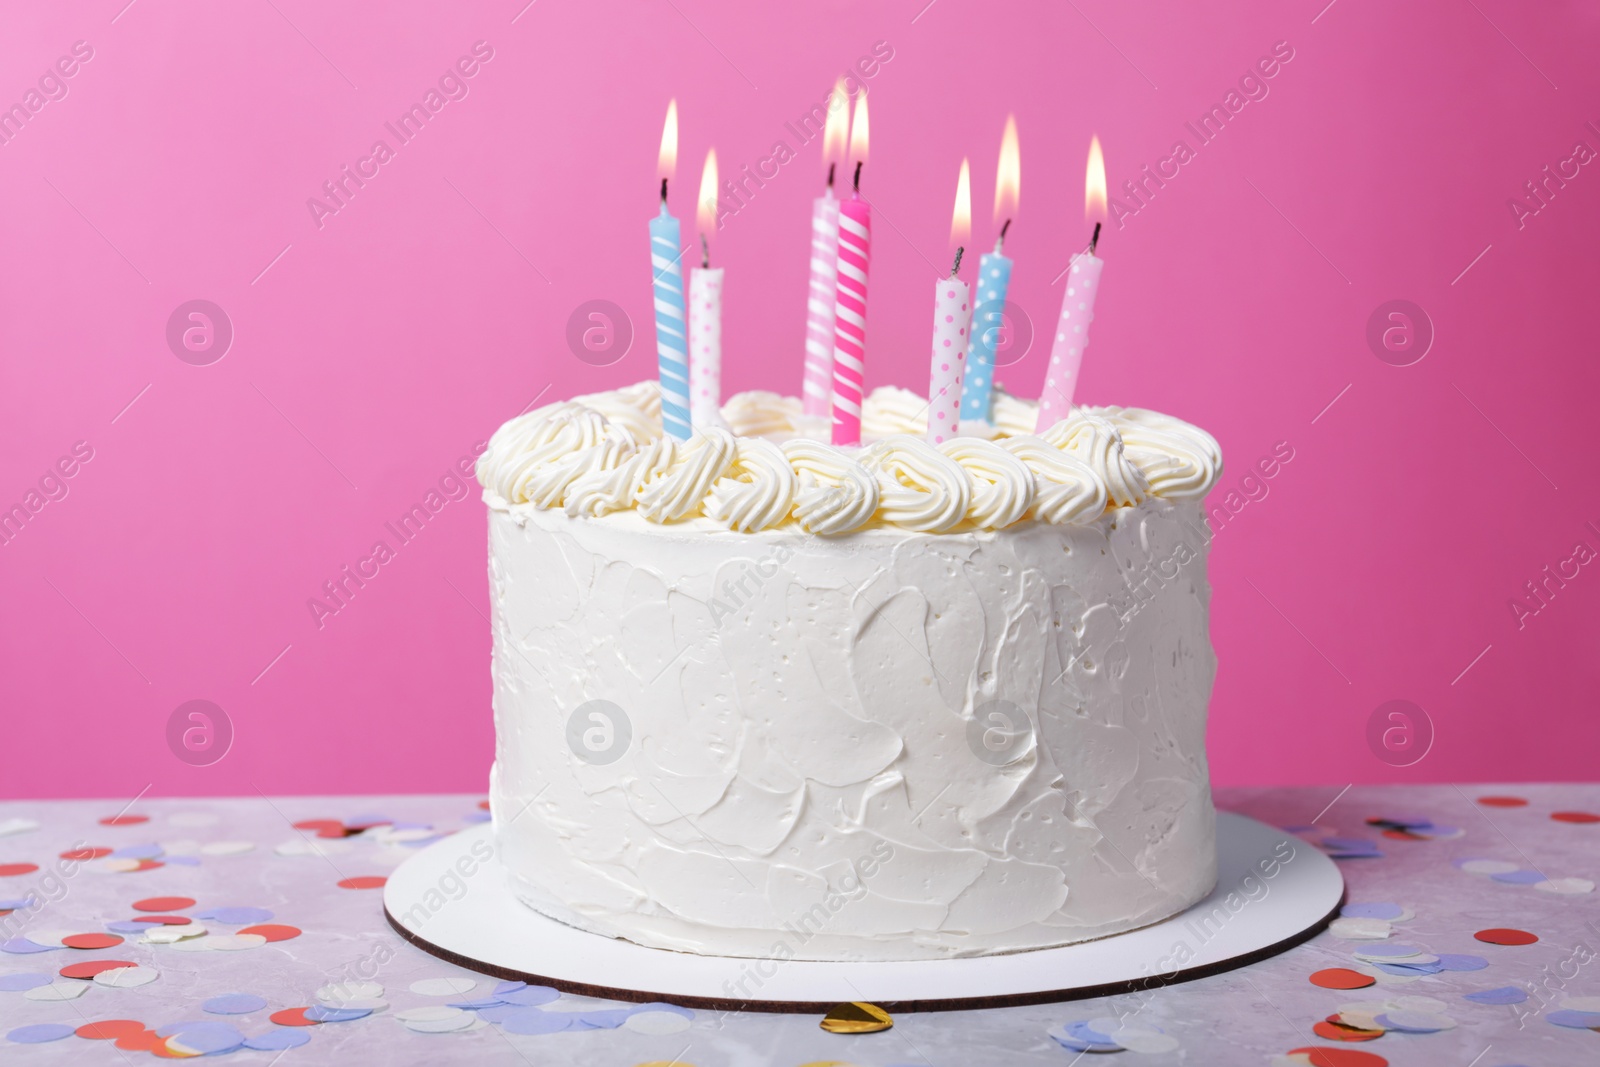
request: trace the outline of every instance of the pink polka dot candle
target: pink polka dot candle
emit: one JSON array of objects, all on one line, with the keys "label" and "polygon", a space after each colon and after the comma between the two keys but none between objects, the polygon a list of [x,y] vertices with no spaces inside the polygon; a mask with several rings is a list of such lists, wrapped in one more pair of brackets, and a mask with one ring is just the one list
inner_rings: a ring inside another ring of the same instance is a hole
[{"label": "pink polka dot candle", "polygon": [[[1054,325],[1052,346],[1036,422],[1036,432],[1041,433],[1070,414],[1085,347],[1088,342],[1104,261],[1095,256],[1100,230],[1100,221],[1096,221],[1088,250],[1073,257],[1069,265],[1061,313]],[[1093,136],[1090,147],[1086,177],[1085,207],[1087,220],[1104,218],[1107,203],[1104,158],[1098,138]]]},{"label": "pink polka dot candle", "polygon": [[952,217],[951,242],[957,246],[951,275],[936,282],[932,348],[929,383],[927,442],[937,445],[957,435],[972,313],[970,286],[958,276],[965,243],[970,234],[970,166],[964,158],[959,175],[955,206]]},{"label": "pink polka dot candle", "polygon": [[713,148],[708,154],[703,172],[697,216],[704,253],[701,266],[690,271],[688,326],[690,396],[690,422],[695,431],[722,425],[720,383],[723,268],[709,268],[709,244],[706,234],[717,227],[717,163]]}]

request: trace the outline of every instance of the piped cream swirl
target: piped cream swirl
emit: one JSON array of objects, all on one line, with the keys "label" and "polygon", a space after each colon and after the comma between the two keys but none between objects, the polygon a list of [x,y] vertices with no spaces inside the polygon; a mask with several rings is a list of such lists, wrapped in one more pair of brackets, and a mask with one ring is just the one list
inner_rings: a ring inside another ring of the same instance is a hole
[{"label": "piped cream swirl", "polygon": [[1030,432],[1038,404],[996,391],[993,440],[960,435],[935,448],[924,441],[927,402],[909,390],[877,388],[864,403],[865,449],[841,448],[821,442],[826,422],[802,415],[799,400],[765,392],[736,393],[721,409],[729,428],[708,428],[682,443],[661,434],[659,386],[649,380],[626,388],[553,403],[510,420],[493,435],[476,469],[491,505],[565,509],[572,516],[599,516],[633,507],[650,522],[669,523],[701,516],[734,531],[755,532],[792,523],[813,534],[835,537],[876,525],[930,532],[1004,528],[1026,519],[1055,524],[1091,523],[1109,507],[1131,506],[1151,497],[1202,499],[1221,476],[1222,456],[1214,437],[1182,420],[1139,408],[1081,407],[1037,437]]}]

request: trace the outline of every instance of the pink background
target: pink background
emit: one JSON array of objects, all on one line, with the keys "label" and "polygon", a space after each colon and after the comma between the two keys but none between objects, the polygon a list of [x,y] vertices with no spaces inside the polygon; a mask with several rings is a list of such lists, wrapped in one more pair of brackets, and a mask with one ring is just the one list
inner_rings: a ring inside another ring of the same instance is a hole
[{"label": "pink background", "polygon": [[[1178,176],[1101,244],[1108,265],[1079,397],[1156,408],[1207,426],[1224,444],[1227,490],[1282,440],[1295,456],[1217,535],[1212,562],[1217,678],[1210,747],[1219,784],[1424,780],[1593,778],[1600,574],[1581,571],[1519,630],[1507,601],[1600,525],[1594,454],[1600,166],[1586,165],[1520,230],[1506,202],[1581,139],[1600,149],[1600,13],[1585,3],[1544,4],[1538,17],[1506,0],[1380,6],[1350,0],[1033,4],[603,2],[338,4],[105,1],[8,7],[0,27],[0,104],[18,100],[79,39],[95,54],[0,151],[0,504],[18,503],[55,461],[86,440],[94,455],[0,552],[0,791],[25,796],[482,789],[492,748],[483,508],[474,498],[452,503],[321,630],[305,605],[477,442],[532,400],[617,386],[654,374],[645,235],[663,109],[675,94],[684,126],[675,210],[687,219],[705,148],[715,141],[725,176],[761,158],[843,69],[884,40],[894,53],[871,80],[873,141],[865,188],[877,208],[868,383],[924,387],[930,283],[941,263],[958,160],[973,158],[976,246],[990,241],[995,154],[1008,109],[1022,131],[1022,207],[1011,238],[1014,301],[1047,325],[1062,297],[1051,281],[1084,238],[1081,178],[1090,132],[1103,138],[1114,188],[1155,162],[1279,40],[1295,57]],[[717,236],[726,278],[725,389],[799,389],[810,200],[821,188],[818,143],[780,171]],[[483,39],[494,58],[320,230],[305,205],[457,60]],[[194,769],[167,751],[166,722],[176,705],[199,697],[224,707],[236,732],[225,760]],[[620,363],[591,368],[566,347],[567,316],[591,298],[618,302],[640,332]],[[1368,315],[1396,297],[1424,307],[1438,335],[1422,362],[1394,368],[1367,348]],[[195,297],[224,307],[237,335],[219,363],[192,367],[167,349],[168,315]],[[1368,749],[1368,717],[1391,698],[1424,707],[1436,736],[1420,763],[1392,768]],[[1018,393],[1038,393],[1044,340],[1000,377]]]}]

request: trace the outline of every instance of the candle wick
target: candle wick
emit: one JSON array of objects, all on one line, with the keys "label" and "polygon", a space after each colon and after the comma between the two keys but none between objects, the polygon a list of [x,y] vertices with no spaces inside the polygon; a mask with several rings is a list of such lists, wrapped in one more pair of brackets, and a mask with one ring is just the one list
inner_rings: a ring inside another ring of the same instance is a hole
[{"label": "candle wick", "polygon": [[957,278],[964,252],[964,247],[958,246],[955,255],[951,273],[951,278]]},{"label": "candle wick", "polygon": [[661,180],[661,187],[660,198],[662,203],[665,204],[667,200],[668,179],[664,176]]},{"label": "candle wick", "polygon": [[704,233],[700,233],[700,240],[703,254],[702,257],[702,268],[709,268],[709,243]]},{"label": "candle wick", "polygon": [[1002,253],[1005,240],[1012,220],[1008,217],[1003,224],[996,241],[995,252],[997,255]]},{"label": "candle wick", "polygon": [[1096,222],[1089,246],[1089,252],[1092,256],[1096,250],[1101,228],[1101,222]]},{"label": "candle wick", "polygon": [[853,191],[858,194],[860,182],[864,161],[857,161],[853,179]]},{"label": "candle wick", "polygon": [[830,162],[828,171],[827,182],[827,186],[830,190],[834,187],[835,181],[835,177],[836,163]]}]

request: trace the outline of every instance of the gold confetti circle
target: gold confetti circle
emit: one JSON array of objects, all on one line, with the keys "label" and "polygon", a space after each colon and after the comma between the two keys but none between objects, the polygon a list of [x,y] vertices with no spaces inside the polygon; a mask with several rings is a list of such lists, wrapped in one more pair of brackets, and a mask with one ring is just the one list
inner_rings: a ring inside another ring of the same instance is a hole
[{"label": "gold confetti circle", "polygon": [[820,1024],[821,1029],[833,1033],[869,1033],[890,1029],[893,1025],[893,1020],[887,1012],[873,1004],[861,1002],[847,1002],[839,1005],[829,1011]]}]

